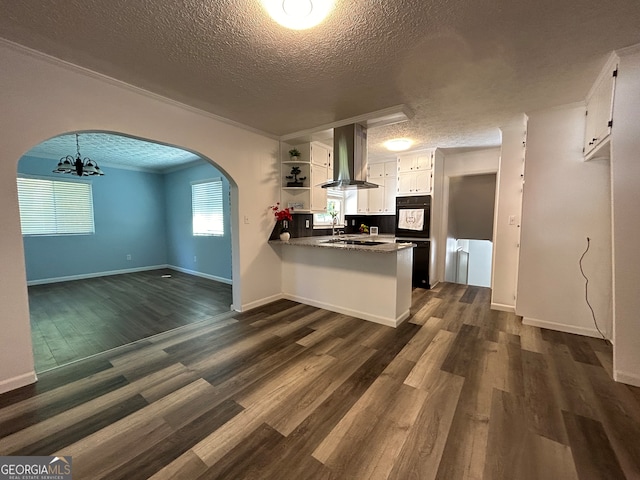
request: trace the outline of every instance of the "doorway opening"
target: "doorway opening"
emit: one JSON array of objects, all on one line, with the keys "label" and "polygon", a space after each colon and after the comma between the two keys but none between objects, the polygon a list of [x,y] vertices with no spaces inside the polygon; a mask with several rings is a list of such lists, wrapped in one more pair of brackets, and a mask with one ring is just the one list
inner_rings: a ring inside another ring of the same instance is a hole
[{"label": "doorway opening", "polygon": [[447,223],[447,256],[445,266],[445,280],[449,282],[487,287],[491,287],[491,276],[493,245],[492,243],[496,185],[496,173],[468,175],[449,178],[448,214]]},{"label": "doorway opening", "polygon": [[[75,152],[75,132],[52,138],[32,148],[18,162],[18,178],[37,179],[46,185],[61,181],[68,185],[89,185],[92,221],[89,231],[75,233],[62,230],[26,234],[23,224],[23,238],[36,372],[41,372],[173,329],[214,318],[231,310],[232,296],[231,182],[224,173],[205,158],[183,149],[109,132],[79,132],[82,155],[96,161],[105,176],[81,177],[52,173],[60,158]],[[215,181],[218,187],[219,227],[210,235],[194,228],[193,186]],[[53,198],[54,208],[73,210],[75,201],[61,206]],[[24,212],[21,197],[21,218]]]},{"label": "doorway opening", "polygon": [[491,287],[491,265],[493,249],[493,245],[491,241],[487,240],[463,239],[457,239],[456,258],[456,274],[455,283],[465,284],[474,286]]}]

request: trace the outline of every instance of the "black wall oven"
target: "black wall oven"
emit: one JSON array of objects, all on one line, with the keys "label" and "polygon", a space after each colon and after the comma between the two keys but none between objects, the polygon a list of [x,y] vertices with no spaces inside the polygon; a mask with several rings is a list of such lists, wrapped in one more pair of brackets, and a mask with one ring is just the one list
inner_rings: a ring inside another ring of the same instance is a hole
[{"label": "black wall oven", "polygon": [[409,196],[396,198],[396,216],[395,233],[396,237],[400,237],[426,239],[430,238],[430,216],[431,196]]},{"label": "black wall oven", "polygon": [[430,288],[429,271],[430,247],[430,218],[431,196],[408,196],[396,198],[396,209],[395,230],[396,242],[411,242],[417,245],[413,252],[413,269],[412,284],[414,288]]}]

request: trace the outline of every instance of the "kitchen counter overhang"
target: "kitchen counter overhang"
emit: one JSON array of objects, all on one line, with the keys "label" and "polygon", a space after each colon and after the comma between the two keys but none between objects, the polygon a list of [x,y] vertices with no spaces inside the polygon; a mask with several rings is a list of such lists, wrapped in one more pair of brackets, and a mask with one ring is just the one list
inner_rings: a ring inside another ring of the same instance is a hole
[{"label": "kitchen counter overhang", "polygon": [[409,241],[405,241],[397,243],[394,236],[386,235],[341,235],[339,236],[330,236],[304,237],[292,239],[287,241],[273,240],[269,243],[291,246],[300,246],[324,248],[331,248],[347,250],[360,250],[377,253],[392,253],[400,250],[413,248],[416,245]]},{"label": "kitchen counter overhang", "polygon": [[[394,237],[376,237],[365,235],[336,237],[309,237],[293,239],[286,242],[276,241],[269,242],[278,247],[282,260],[282,289],[283,297],[302,303],[389,326],[396,327],[410,316],[413,243],[395,243]],[[337,239],[351,241],[347,243],[338,242]],[[362,242],[377,242],[373,246]]]}]

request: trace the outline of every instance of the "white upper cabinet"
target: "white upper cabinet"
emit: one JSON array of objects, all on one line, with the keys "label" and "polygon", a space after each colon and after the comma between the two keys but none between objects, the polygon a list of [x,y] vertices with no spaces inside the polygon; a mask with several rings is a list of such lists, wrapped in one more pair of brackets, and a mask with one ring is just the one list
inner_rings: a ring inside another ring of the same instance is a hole
[{"label": "white upper cabinet", "polygon": [[311,163],[322,166],[328,168],[330,164],[331,148],[325,145],[313,141],[310,145],[310,155]]},{"label": "white upper cabinet", "polygon": [[418,154],[416,158],[416,170],[432,170],[433,166],[434,152]]},{"label": "white upper cabinet", "polygon": [[321,165],[311,164],[311,201],[310,210],[313,212],[326,212],[327,202],[327,189],[318,186],[326,182],[327,176],[327,167]]},{"label": "white upper cabinet", "polygon": [[327,181],[333,180],[334,176],[333,167],[333,152],[331,148],[329,151],[328,157],[327,176]]},{"label": "white upper cabinet", "polygon": [[384,206],[385,198],[385,187],[386,186],[382,185],[377,188],[368,190],[368,213],[373,214],[381,214],[385,212]]},{"label": "white upper cabinet", "polygon": [[398,195],[406,195],[431,194],[432,186],[432,175],[435,150],[430,151],[397,156],[397,178],[396,191]]},{"label": "white upper cabinet", "polygon": [[382,180],[385,176],[385,163],[376,163],[374,164],[369,164],[368,167],[369,171],[368,172],[368,178],[370,182],[380,185]]},{"label": "white upper cabinet", "polygon": [[608,157],[609,155],[607,147],[609,143],[611,131],[613,127],[612,122],[613,103],[618,66],[617,58],[613,56],[607,63],[592,88],[586,100],[586,114],[585,131],[584,154],[586,160],[602,157]]},{"label": "white upper cabinet", "polygon": [[367,180],[371,183],[377,184],[379,188],[365,189],[359,189],[357,192],[357,213],[362,214],[395,214],[396,171],[396,161],[391,161],[382,163],[370,163],[367,168]]},{"label": "white upper cabinet", "polygon": [[[391,175],[385,177],[384,202],[383,208],[383,212],[389,214],[395,214],[395,203],[397,184],[397,178],[394,170]],[[391,162],[391,166],[395,167],[395,162]]]},{"label": "white upper cabinet", "polygon": [[384,175],[386,179],[391,178],[396,179],[397,175],[397,162],[390,161],[392,162],[386,162],[382,165],[384,165]]},{"label": "white upper cabinet", "polygon": [[357,214],[367,214],[369,210],[368,206],[369,194],[369,189],[357,189]]},{"label": "white upper cabinet", "polygon": [[414,154],[399,155],[397,158],[397,172],[400,173],[424,170],[431,170],[433,166],[434,151],[430,151]]},{"label": "white upper cabinet", "polygon": [[431,194],[432,188],[432,171],[419,171],[417,172],[406,172],[398,174],[397,187],[397,195],[406,195]]}]

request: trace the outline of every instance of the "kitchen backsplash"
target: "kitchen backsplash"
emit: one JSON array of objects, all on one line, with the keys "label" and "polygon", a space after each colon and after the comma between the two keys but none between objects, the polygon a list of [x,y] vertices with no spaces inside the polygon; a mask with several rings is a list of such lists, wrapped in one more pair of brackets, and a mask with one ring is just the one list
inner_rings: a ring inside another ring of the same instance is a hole
[{"label": "kitchen backsplash", "polygon": [[377,226],[379,230],[379,234],[395,234],[395,215],[345,215],[345,221],[347,225],[345,228],[345,233],[359,233],[359,228],[362,223],[369,227],[373,226]]},{"label": "kitchen backsplash", "polygon": [[[354,234],[359,233],[359,228],[362,223],[369,227],[376,226],[379,228],[379,234],[394,234],[395,228],[395,215],[346,215],[345,219],[347,226],[336,228],[348,234]],[[313,228],[313,214],[300,214],[293,214],[293,220],[289,225],[289,230],[291,234],[291,238],[296,238],[314,236],[323,236],[332,234],[332,228]],[[276,240],[279,236],[279,225],[275,224],[269,240]],[[309,227],[306,226],[308,220]]]}]

